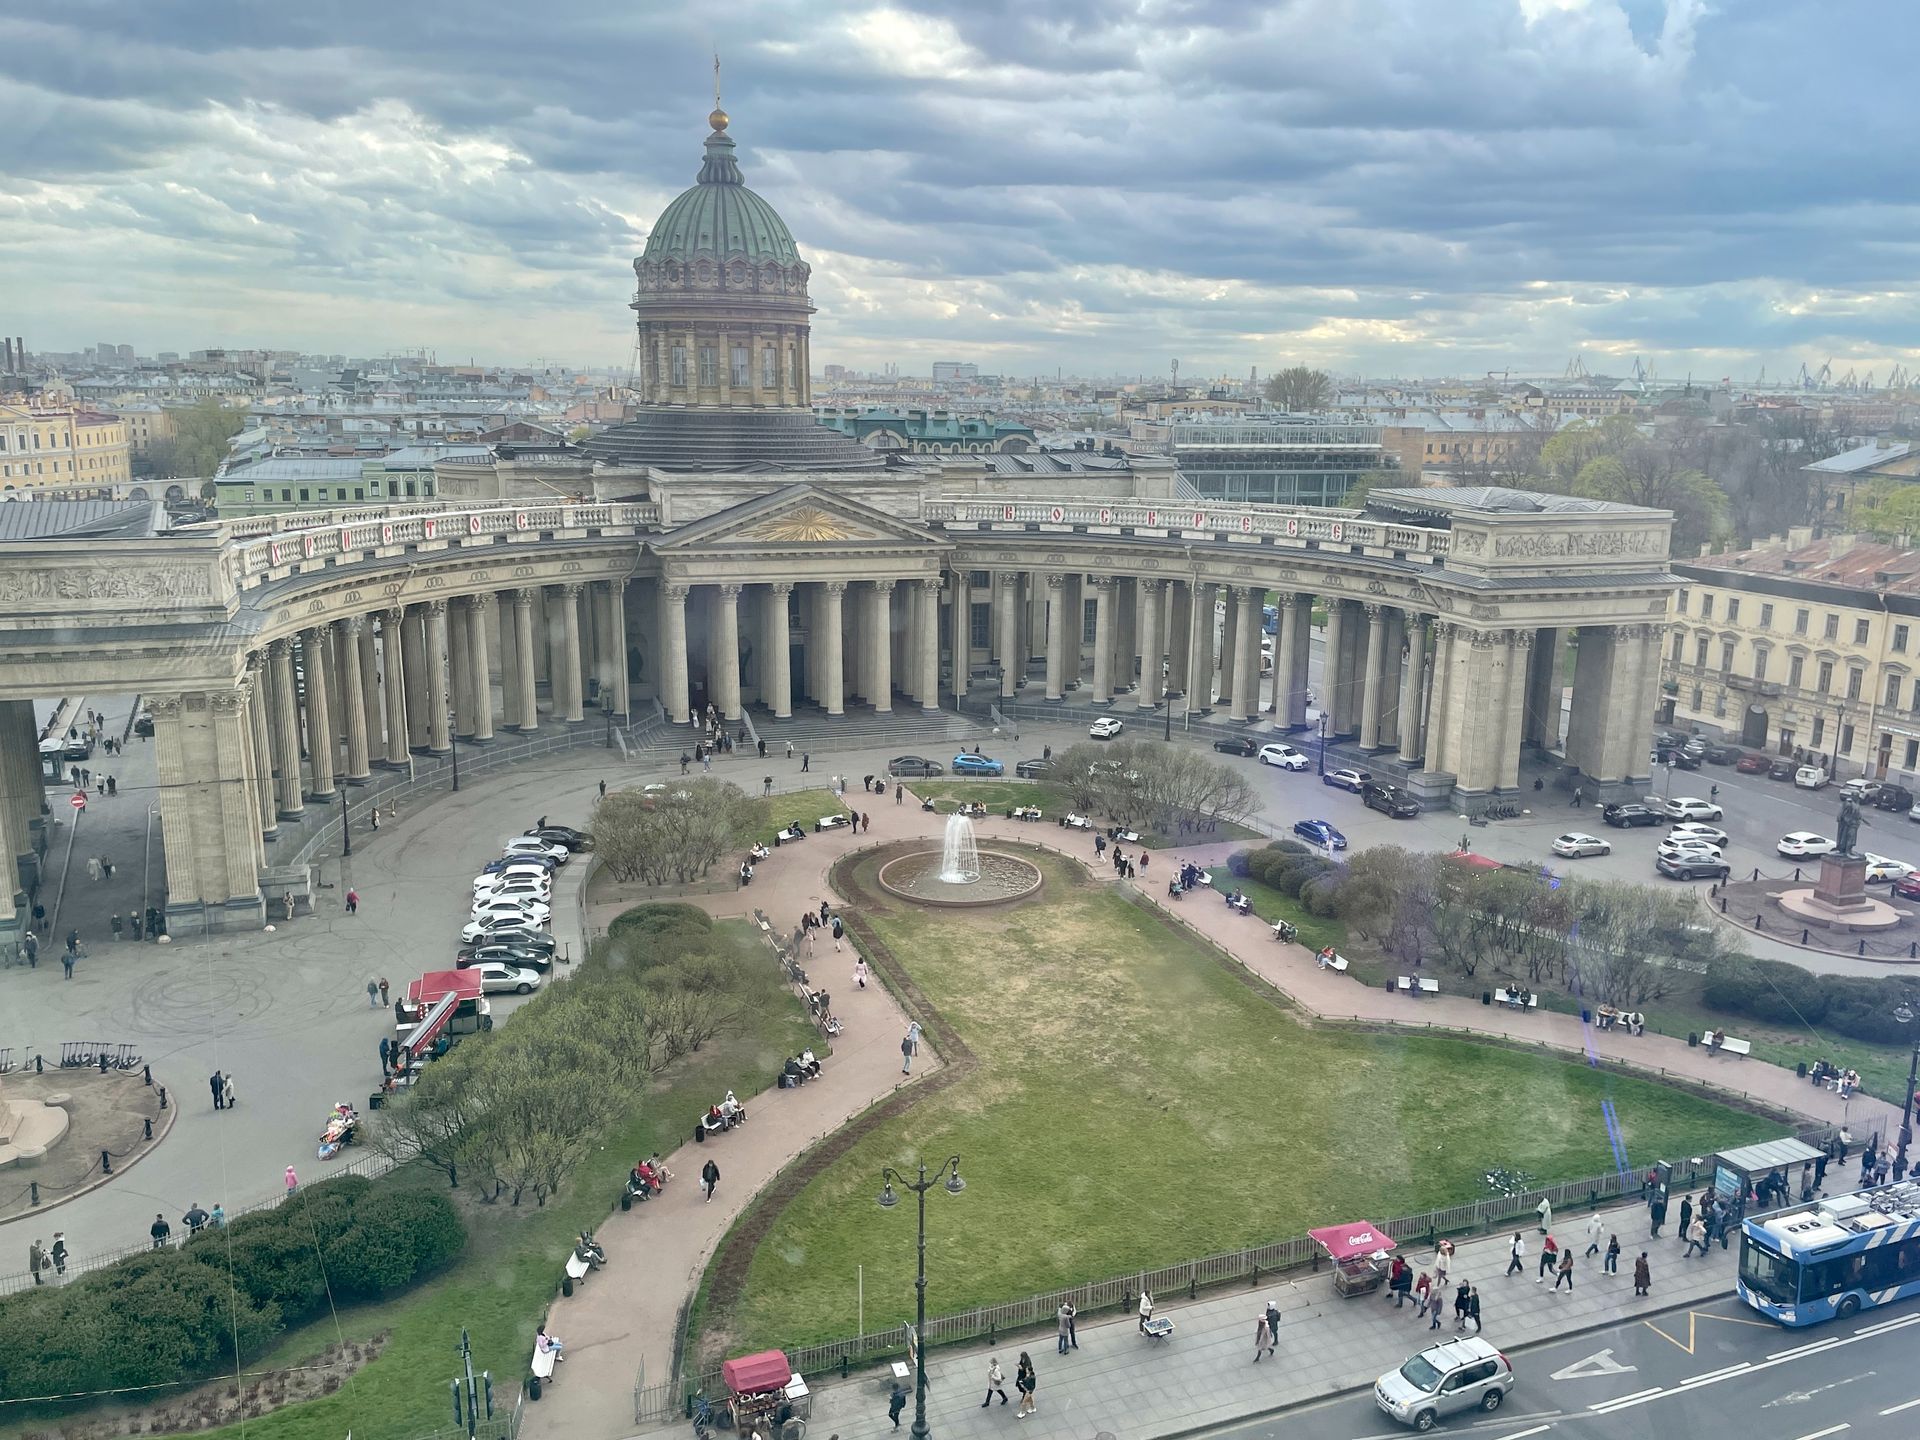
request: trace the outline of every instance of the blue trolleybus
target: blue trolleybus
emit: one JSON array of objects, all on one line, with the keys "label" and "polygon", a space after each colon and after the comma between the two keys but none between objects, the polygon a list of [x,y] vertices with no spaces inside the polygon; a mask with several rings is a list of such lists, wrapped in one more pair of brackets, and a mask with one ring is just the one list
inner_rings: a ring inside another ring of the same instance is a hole
[{"label": "blue trolleybus", "polygon": [[1920,1293],[1920,1184],[1908,1181],[1774,1212],[1744,1220],[1737,1293],[1753,1308],[1786,1326],[1804,1326],[1835,1318],[1847,1318],[1862,1310]]}]

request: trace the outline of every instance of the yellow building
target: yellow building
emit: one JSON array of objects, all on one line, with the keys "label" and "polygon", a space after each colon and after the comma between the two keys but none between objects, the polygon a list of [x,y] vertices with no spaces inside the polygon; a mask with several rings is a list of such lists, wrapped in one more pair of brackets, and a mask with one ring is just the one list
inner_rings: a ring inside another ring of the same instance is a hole
[{"label": "yellow building", "polygon": [[1690,583],[1674,600],[1665,665],[1666,692],[1676,721],[1715,730],[1752,749],[1785,756],[1801,750],[1836,759],[1841,775],[1894,776],[1911,787],[1920,771],[1920,551],[1843,535],[1815,541],[1805,528],[1747,551],[1676,561],[1669,567]]},{"label": "yellow building", "polygon": [[174,440],[177,428],[172,410],[153,402],[136,402],[115,407],[114,413],[125,423],[131,455],[136,459],[150,455],[155,445],[163,445]]},{"label": "yellow building", "polygon": [[120,417],[70,406],[48,407],[18,401],[0,403],[0,491],[56,488],[66,491],[119,484],[131,480],[128,429]]}]

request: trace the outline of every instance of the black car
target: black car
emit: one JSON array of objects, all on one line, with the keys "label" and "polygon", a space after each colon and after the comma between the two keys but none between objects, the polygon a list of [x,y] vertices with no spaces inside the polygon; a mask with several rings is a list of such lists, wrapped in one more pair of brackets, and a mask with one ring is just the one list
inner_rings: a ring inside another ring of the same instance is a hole
[{"label": "black car", "polygon": [[480,940],[460,945],[461,950],[497,945],[523,949],[540,954],[553,955],[557,949],[557,942],[552,934],[547,931],[510,927],[488,931]]},{"label": "black car", "polygon": [[1213,748],[1216,752],[1246,757],[1250,757],[1258,753],[1259,744],[1252,736],[1234,736],[1213,741]]},{"label": "black car", "polygon": [[1421,813],[1419,804],[1405,792],[1393,786],[1376,782],[1370,782],[1362,787],[1361,797],[1364,805],[1395,818],[1415,818]]},{"label": "black car", "polygon": [[945,766],[939,762],[919,756],[907,755],[892,758],[888,766],[889,775],[895,777],[937,777],[945,774]]},{"label": "black car", "polygon": [[549,844],[562,846],[571,852],[586,851],[593,849],[592,834],[567,826],[560,826],[531,827],[524,833]]},{"label": "black car", "polygon": [[1742,749],[1736,745],[1720,743],[1707,745],[1704,758],[1710,763],[1716,765],[1729,765],[1737,763],[1743,753]]},{"label": "black car", "polygon": [[152,714],[148,712],[140,715],[134,722],[133,733],[137,736],[151,738],[154,733],[154,720]]},{"label": "black car", "polygon": [[1679,768],[1691,771],[1699,769],[1705,756],[1704,748],[1688,747],[1667,752],[1668,763]]},{"label": "black car", "polygon": [[1767,777],[1772,780],[1792,780],[1799,767],[1799,762],[1791,757],[1782,757],[1774,760],[1767,771]]},{"label": "black car", "polygon": [[1730,868],[1725,861],[1704,854],[1674,857],[1663,856],[1656,858],[1656,868],[1659,873],[1668,877],[1683,880],[1709,879],[1726,880],[1730,873]]},{"label": "black car", "polygon": [[1884,810],[1903,813],[1911,810],[1915,802],[1914,793],[1902,785],[1882,784],[1872,798],[1871,803],[1874,807]]},{"label": "black car", "polygon": [[1020,778],[1034,779],[1043,778],[1052,772],[1053,762],[1045,758],[1033,758],[1020,761],[1016,766],[1016,775]]},{"label": "black car", "polygon": [[492,943],[462,949],[456,954],[456,968],[463,968],[490,961],[496,961],[545,973],[553,965],[553,957],[551,953],[511,944]]},{"label": "black car", "polygon": [[1665,825],[1667,821],[1663,816],[1645,805],[1634,802],[1607,804],[1602,811],[1602,818],[1606,824],[1621,828],[1654,827]]}]

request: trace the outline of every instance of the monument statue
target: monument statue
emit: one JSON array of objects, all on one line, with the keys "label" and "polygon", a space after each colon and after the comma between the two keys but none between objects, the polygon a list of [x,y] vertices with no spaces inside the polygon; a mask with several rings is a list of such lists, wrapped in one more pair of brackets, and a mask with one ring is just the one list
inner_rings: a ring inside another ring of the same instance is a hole
[{"label": "monument statue", "polygon": [[1839,812],[1837,836],[1836,855],[1849,856],[1854,854],[1859,831],[1863,823],[1860,808],[1853,796],[1843,796]]}]

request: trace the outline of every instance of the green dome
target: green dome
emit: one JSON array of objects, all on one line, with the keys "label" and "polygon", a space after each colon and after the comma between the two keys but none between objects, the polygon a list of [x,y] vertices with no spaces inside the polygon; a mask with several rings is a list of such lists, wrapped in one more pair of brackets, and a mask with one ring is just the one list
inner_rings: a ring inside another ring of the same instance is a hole
[{"label": "green dome", "polygon": [[734,142],[718,127],[705,141],[705,158],[696,184],[667,205],[650,232],[641,259],[690,261],[699,253],[723,259],[741,256],[752,262],[771,261],[784,267],[798,262],[799,254],[790,232],[771,204],[745,186],[733,154]]}]

